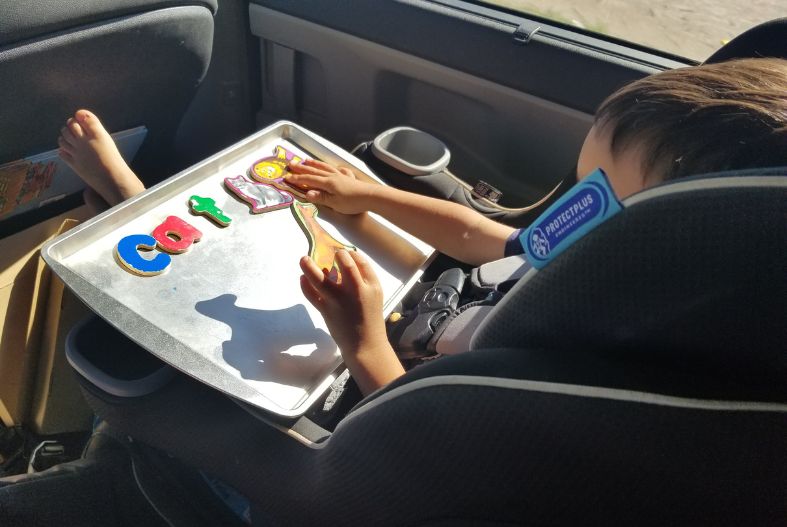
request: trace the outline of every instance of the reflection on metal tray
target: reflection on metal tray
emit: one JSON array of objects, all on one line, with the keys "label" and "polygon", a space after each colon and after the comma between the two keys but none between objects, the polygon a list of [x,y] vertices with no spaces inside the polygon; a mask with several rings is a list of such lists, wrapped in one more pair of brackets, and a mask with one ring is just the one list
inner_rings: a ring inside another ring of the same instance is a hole
[{"label": "reflection on metal tray", "polygon": [[[299,257],[308,253],[309,242],[288,208],[254,215],[246,204],[224,189],[224,178],[245,174],[254,162],[273,153],[278,145],[298,155],[350,166],[374,179],[365,165],[339,147],[292,123],[280,121],[98,216],[47,244],[42,251],[45,260],[72,290],[98,314],[161,359],[192,376],[247,403],[284,416],[299,416],[326,390],[343,369],[341,357],[319,313],[304,299],[299,286]],[[386,316],[421,274],[434,249],[378,217],[343,216],[323,208],[317,220],[335,238],[355,246],[370,259],[384,289]],[[201,231],[204,236],[185,253],[172,256],[171,264],[163,275],[138,277],[121,268],[113,254],[118,241],[130,234],[149,234],[170,214],[182,218]],[[187,204],[193,194],[213,198],[233,222],[223,229],[203,216],[190,215]]]}]

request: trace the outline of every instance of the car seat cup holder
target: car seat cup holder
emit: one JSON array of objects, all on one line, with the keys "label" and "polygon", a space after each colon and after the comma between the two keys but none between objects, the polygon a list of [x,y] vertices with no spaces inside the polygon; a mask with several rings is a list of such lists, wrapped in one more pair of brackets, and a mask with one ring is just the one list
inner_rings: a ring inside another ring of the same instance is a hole
[{"label": "car seat cup holder", "polygon": [[352,152],[387,184],[406,191],[431,197],[455,202],[468,207],[486,216],[514,226],[527,226],[561,194],[557,190],[570,187],[576,178],[573,172],[565,179],[570,180],[570,184],[559,183],[543,197],[522,207],[510,208],[497,203],[502,196],[502,192],[485,181],[467,182],[451,172],[448,167],[452,153],[442,141],[427,133],[408,126],[400,126],[383,131],[372,140],[359,144]]},{"label": "car seat cup holder", "polygon": [[378,135],[372,142],[371,149],[375,157],[401,172],[411,176],[421,176],[441,172],[448,166],[451,155],[449,150],[443,142],[429,134],[411,127],[400,126],[390,129]]},{"label": "car seat cup holder", "polygon": [[175,370],[126,337],[104,320],[94,314],[73,327],[67,336],[65,345],[66,359],[83,380],[103,394],[121,398],[140,397],[155,392],[167,384],[175,375]]}]

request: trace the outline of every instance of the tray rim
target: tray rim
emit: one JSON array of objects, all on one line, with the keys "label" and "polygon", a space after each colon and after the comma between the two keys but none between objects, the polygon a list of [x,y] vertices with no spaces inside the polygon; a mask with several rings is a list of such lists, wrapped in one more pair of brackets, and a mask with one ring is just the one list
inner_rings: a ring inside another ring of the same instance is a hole
[{"label": "tray rim", "polygon": [[[107,222],[111,216],[123,216],[123,211],[134,207],[137,202],[144,200],[150,195],[159,193],[168,186],[177,185],[181,180],[270,133],[282,127],[281,139],[292,140],[293,131],[304,135],[321,145],[344,162],[351,165],[378,183],[385,185],[363,162],[332,142],[291,121],[279,120],[227,147],[209,157],[190,166],[118,205],[103,212],[49,241],[41,249],[41,255],[45,262],[70,290],[96,314],[136,343],[177,370],[212,388],[216,389],[238,400],[275,415],[294,418],[303,415],[325,392],[346,368],[341,357],[338,365],[299,404],[290,409],[279,406],[240,380],[228,375],[215,363],[197,353],[158,327],[147,322],[143,317],[100,290],[60,261],[71,254],[62,255],[58,249],[70,239],[97,224]],[[424,261],[418,268],[385,303],[383,316],[387,316],[396,304],[421,276],[437,255],[437,251],[429,245]],[[191,364],[188,372],[151,350],[162,345],[176,353],[191,353],[195,360]],[[136,327],[148,325],[152,332],[129,333],[120,326]],[[155,208],[155,202],[146,207]]]}]

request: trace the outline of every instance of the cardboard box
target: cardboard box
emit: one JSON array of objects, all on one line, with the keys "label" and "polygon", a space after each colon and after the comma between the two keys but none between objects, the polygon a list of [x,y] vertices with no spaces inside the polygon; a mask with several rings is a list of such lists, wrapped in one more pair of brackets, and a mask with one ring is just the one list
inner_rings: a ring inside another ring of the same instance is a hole
[{"label": "cardboard box", "polygon": [[60,316],[49,312],[47,307],[51,300],[51,274],[39,254],[41,246],[47,241],[89,216],[86,208],[82,207],[51,219],[8,237],[0,240],[0,420],[7,426],[19,425],[27,421],[32,400],[43,337],[47,329],[47,319],[51,324],[59,321]]}]

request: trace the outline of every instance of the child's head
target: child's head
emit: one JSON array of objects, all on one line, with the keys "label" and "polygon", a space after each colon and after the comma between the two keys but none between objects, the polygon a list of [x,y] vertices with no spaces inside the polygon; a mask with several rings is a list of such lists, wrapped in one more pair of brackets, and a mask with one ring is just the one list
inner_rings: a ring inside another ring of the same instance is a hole
[{"label": "child's head", "polygon": [[666,71],[643,78],[620,89],[602,103],[580,154],[578,170],[580,178],[599,166],[606,171],[617,194],[621,198],[660,182],[687,176],[725,170],[787,165],[787,59],[744,59]]}]

